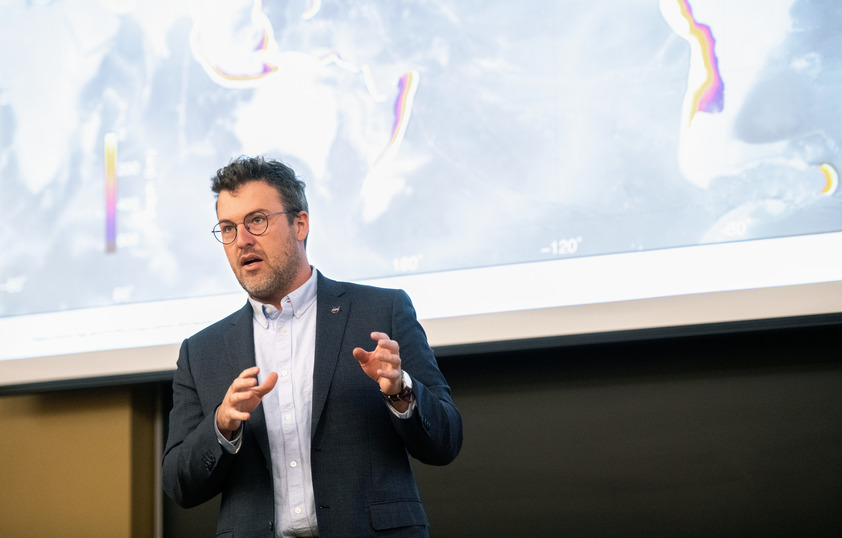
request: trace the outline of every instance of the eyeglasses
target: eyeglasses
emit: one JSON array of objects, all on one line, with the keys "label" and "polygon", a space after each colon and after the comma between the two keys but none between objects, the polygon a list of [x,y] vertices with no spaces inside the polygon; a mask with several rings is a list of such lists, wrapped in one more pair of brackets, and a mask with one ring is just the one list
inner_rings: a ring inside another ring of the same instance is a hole
[{"label": "eyeglasses", "polygon": [[238,225],[243,224],[246,230],[252,235],[259,236],[263,234],[267,231],[269,223],[269,216],[284,214],[296,214],[299,212],[290,210],[268,214],[262,211],[255,211],[247,215],[241,223],[236,223],[229,221],[221,221],[215,225],[212,231],[215,238],[221,243],[226,245],[234,242],[237,236]]}]

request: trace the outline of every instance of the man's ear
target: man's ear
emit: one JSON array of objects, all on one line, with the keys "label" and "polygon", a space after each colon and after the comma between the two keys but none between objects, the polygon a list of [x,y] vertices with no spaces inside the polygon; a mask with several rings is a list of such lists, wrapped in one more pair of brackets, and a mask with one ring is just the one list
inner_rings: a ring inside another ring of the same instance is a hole
[{"label": "man's ear", "polygon": [[293,224],[295,227],[298,241],[305,241],[308,236],[309,232],[309,214],[305,211],[300,211],[295,217]]}]

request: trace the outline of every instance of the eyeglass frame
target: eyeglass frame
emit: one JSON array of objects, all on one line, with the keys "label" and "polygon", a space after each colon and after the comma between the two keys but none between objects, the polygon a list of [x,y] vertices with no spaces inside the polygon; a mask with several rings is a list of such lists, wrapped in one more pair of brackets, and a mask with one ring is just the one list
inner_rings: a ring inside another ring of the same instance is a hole
[{"label": "eyeglass frame", "polygon": [[[224,245],[229,245],[236,241],[240,223],[252,236],[262,236],[268,231],[269,225],[269,217],[282,214],[298,214],[301,212],[297,210],[288,210],[271,213],[268,213],[262,210],[256,210],[247,214],[242,222],[237,223],[227,220],[219,221],[214,227],[211,232],[215,239]],[[259,233],[252,232],[249,228],[246,222],[251,216],[256,214],[260,214],[266,217],[266,228]],[[222,238],[222,230],[218,229],[223,222],[232,224],[234,227],[234,236],[230,242],[224,242]]]}]

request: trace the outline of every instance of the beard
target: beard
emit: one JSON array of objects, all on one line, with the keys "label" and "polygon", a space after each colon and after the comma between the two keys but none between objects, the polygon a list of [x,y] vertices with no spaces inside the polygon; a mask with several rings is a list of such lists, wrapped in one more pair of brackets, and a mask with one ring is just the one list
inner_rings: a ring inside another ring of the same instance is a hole
[{"label": "beard", "polygon": [[261,256],[266,270],[259,274],[251,275],[241,271],[236,275],[241,287],[253,298],[261,302],[270,303],[283,297],[291,292],[301,266],[301,256],[294,241],[290,241],[282,256],[271,260]]}]

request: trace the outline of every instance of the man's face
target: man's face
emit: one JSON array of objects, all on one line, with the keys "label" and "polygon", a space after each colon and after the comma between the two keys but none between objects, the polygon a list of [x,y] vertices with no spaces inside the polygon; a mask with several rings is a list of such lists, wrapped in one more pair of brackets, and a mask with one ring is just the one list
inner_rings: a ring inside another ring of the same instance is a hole
[{"label": "man's face", "polygon": [[[223,191],[219,193],[217,204],[217,214],[219,221],[229,221],[238,225],[236,239],[224,247],[230,265],[242,287],[255,299],[278,306],[283,297],[304,283],[311,274],[303,242],[309,230],[309,218],[306,212],[299,213],[291,225],[286,214],[273,214],[285,210],[276,189],[263,181],[250,181],[231,191]],[[261,211],[268,215],[268,229],[262,235],[253,235],[241,224],[245,217],[255,211]]]}]

